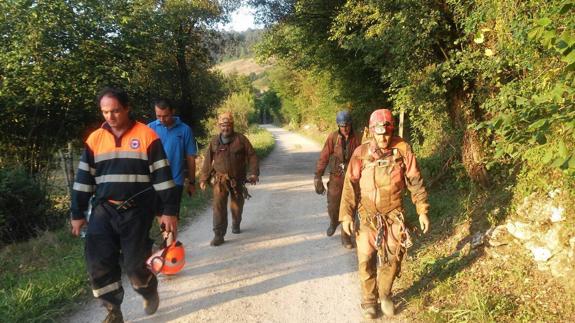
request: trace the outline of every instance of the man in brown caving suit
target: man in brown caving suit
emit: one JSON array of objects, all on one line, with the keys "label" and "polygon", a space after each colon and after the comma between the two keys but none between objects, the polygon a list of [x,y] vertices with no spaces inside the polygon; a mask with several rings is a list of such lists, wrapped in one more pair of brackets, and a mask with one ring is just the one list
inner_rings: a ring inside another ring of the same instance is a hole
[{"label": "man in brown caving suit", "polygon": [[250,198],[244,183],[249,182],[254,186],[259,179],[259,169],[257,156],[249,140],[242,134],[234,132],[232,113],[226,112],[219,115],[217,120],[220,133],[212,138],[206,151],[200,177],[200,189],[205,190],[209,181],[213,186],[213,225],[214,237],[210,244],[215,247],[224,243],[224,237],[226,233],[228,224],[227,213],[229,196],[232,216],[232,233],[237,234],[241,233],[240,226],[245,198]]},{"label": "man in brown caving suit", "polygon": [[[339,224],[339,210],[345,173],[352,153],[360,143],[360,138],[354,134],[352,124],[351,114],[347,111],[339,111],[336,116],[337,130],[329,134],[316,164],[316,168],[314,180],[315,190],[317,194],[323,195],[326,191],[322,181],[322,176],[329,165],[329,180],[327,184],[327,202],[328,214],[330,218],[330,224],[326,232],[327,236],[332,236]],[[353,246],[351,237],[342,230],[341,235],[342,245],[350,250]]]},{"label": "man in brown caving suit", "polygon": [[339,216],[344,231],[350,235],[354,230],[354,213],[356,209],[359,215],[359,230],[356,238],[359,276],[362,290],[362,313],[365,318],[372,319],[379,316],[379,307],[386,316],[394,316],[394,305],[391,299],[391,292],[394,279],[399,275],[401,263],[406,250],[412,243],[404,222],[403,194],[406,188],[410,191],[412,200],[415,205],[422,231],[426,233],[431,225],[428,216],[428,198],[416,160],[411,148],[401,137],[393,136],[394,121],[390,109],[378,109],[371,114],[369,122],[370,139],[355,150],[351,158],[345,178]]}]

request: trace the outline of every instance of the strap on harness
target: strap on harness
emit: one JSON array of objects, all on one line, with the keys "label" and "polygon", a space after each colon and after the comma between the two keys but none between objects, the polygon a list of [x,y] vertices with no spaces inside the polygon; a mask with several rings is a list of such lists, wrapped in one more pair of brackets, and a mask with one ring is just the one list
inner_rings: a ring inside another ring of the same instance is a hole
[{"label": "strap on harness", "polygon": [[[409,235],[409,231],[405,225],[404,217],[402,212],[393,212],[395,219],[390,218],[388,215],[384,215],[378,212],[373,218],[375,223],[372,222],[377,231],[375,245],[376,243],[378,258],[378,265],[381,266],[385,264],[387,265],[391,265],[391,261],[390,257],[393,256],[399,265],[396,274],[398,278],[400,276],[401,262],[402,257],[413,244]],[[400,229],[397,237],[393,230],[393,223],[396,222],[400,225]],[[390,238],[395,242],[396,247],[395,251],[392,251],[389,245]]]},{"label": "strap on harness", "polygon": [[245,185],[245,181],[239,182],[236,179],[232,178],[227,174],[216,173],[214,176],[216,183],[220,183],[226,186],[226,188],[236,197],[240,196],[244,196],[242,197],[247,200],[252,197],[249,193]]},{"label": "strap on harness", "polygon": [[[345,175],[348,165],[350,152],[349,151],[348,146],[351,142],[351,138],[349,136],[347,140],[344,139],[342,143],[342,151],[343,159],[341,163],[337,164],[333,163],[332,166],[331,173],[336,175],[341,176]],[[332,148],[332,151],[335,153],[336,148],[340,142],[340,138],[344,136],[339,133],[336,135],[336,139]]]}]

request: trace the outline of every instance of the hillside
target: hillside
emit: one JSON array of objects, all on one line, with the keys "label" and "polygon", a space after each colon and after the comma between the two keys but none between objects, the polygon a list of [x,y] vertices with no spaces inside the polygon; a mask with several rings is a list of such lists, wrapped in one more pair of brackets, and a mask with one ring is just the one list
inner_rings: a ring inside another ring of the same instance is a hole
[{"label": "hillside", "polygon": [[253,58],[243,58],[245,59],[240,59],[226,62],[216,65],[215,68],[221,71],[225,75],[234,74],[245,75],[249,75],[253,73],[257,75],[263,73],[267,69],[271,67],[270,65],[262,66],[256,63]]}]

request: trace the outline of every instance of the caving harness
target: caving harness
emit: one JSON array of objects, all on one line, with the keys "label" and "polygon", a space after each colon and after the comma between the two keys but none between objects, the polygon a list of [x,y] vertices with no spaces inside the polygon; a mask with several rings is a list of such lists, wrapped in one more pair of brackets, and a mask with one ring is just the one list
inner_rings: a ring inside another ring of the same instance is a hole
[{"label": "caving harness", "polygon": [[[402,208],[393,209],[384,214],[378,211],[375,202],[379,194],[379,189],[375,182],[375,168],[379,168],[383,170],[383,176],[391,177],[394,167],[399,164],[401,168],[405,168],[405,163],[397,163],[404,159],[398,148],[392,148],[390,152],[384,153],[377,151],[370,155],[370,158],[362,159],[362,177],[367,174],[363,171],[369,168],[372,173],[373,196],[370,197],[375,208],[366,208],[375,210],[367,215],[365,219],[371,228],[376,231],[375,245],[377,249],[378,261],[378,266],[391,265],[393,256],[399,265],[395,275],[400,276],[401,259],[406,252],[413,244],[409,230],[405,224],[405,220]],[[373,161],[372,155],[379,157]],[[401,171],[405,174],[404,170]]]},{"label": "caving harness", "polygon": [[[233,194],[236,198],[241,196],[247,200],[251,197],[245,185],[246,181],[244,180],[239,182],[234,178],[230,176],[226,173],[219,173],[212,169],[210,177],[210,183],[213,185],[220,183],[226,186],[227,190]],[[229,146],[233,140],[236,140],[236,138],[227,138],[230,140],[225,142],[223,137],[219,136],[216,148],[215,146],[216,152],[220,153],[225,151],[229,155],[225,159],[227,166],[227,170],[232,169],[230,163],[229,150]]]},{"label": "caving harness", "polygon": [[335,164],[335,157],[332,157],[333,161],[329,162],[331,163],[330,173],[339,176],[344,176],[346,172],[351,153],[353,153],[349,151],[349,145],[351,141],[351,133],[346,141],[342,134],[338,131],[337,137],[332,148],[334,152],[343,137],[342,146],[342,150],[343,160],[339,163]]},{"label": "caving harness", "polygon": [[212,180],[212,184],[220,183],[226,186],[227,190],[232,194],[237,197],[241,196],[247,200],[252,197],[249,193],[247,188],[245,185],[246,181],[239,182],[235,179],[230,177],[228,174],[218,173],[214,172],[212,176],[211,175]]}]

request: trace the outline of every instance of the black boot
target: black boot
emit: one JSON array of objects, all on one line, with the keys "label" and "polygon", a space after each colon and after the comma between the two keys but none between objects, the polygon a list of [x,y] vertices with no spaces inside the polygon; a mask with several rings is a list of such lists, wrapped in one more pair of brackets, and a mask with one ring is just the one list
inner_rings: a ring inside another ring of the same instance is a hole
[{"label": "black boot", "polygon": [[153,294],[148,296],[149,297],[144,297],[144,310],[146,314],[150,315],[154,314],[157,310],[159,306],[159,300],[160,302],[159,296],[157,290]]},{"label": "black boot", "polygon": [[215,235],[213,239],[211,240],[210,245],[213,246],[218,246],[224,243],[224,237],[220,235]]},{"label": "black boot", "polygon": [[328,237],[333,235],[335,232],[339,223],[333,224],[332,222],[326,231],[326,233]]}]

